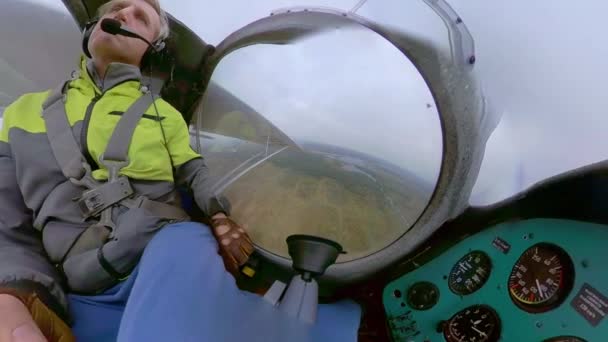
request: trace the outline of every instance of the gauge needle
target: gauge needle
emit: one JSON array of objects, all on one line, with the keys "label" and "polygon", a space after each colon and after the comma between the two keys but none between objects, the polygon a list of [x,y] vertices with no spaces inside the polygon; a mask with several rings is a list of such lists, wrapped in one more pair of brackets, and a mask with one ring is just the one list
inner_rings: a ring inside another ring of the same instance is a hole
[{"label": "gauge needle", "polygon": [[487,337],[487,334],[481,331],[475,327],[470,327],[482,336],[485,337]]},{"label": "gauge needle", "polygon": [[540,297],[543,298],[544,298],[544,294],[543,293],[539,282],[537,278],[536,280],[537,288],[539,292]]}]

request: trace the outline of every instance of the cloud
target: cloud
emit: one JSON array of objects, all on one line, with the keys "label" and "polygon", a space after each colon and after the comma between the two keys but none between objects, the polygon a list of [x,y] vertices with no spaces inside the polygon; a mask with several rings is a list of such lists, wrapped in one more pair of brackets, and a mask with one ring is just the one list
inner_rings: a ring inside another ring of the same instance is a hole
[{"label": "cloud", "polygon": [[381,158],[412,172],[432,184],[436,181],[441,163],[442,137],[439,119],[430,91],[414,66],[393,46],[378,35],[366,29],[340,29],[288,46],[262,45],[250,46],[234,52],[223,60],[214,71],[213,81],[230,91],[268,119],[295,141],[310,141],[347,148]]}]

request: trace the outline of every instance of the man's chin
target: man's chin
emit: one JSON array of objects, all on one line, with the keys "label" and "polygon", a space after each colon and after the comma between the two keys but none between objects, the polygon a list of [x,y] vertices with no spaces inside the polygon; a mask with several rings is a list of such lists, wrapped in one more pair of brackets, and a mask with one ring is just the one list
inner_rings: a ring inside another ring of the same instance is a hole
[{"label": "man's chin", "polygon": [[116,55],[125,50],[124,44],[115,36],[107,34],[101,34],[92,41],[92,51],[96,52],[97,55]]},{"label": "man's chin", "polygon": [[117,53],[114,51],[105,51],[105,53],[98,55],[99,58],[107,63],[116,63],[114,62],[120,63],[136,65],[137,63],[132,62],[128,57],[121,54]]},{"label": "man's chin", "polygon": [[96,57],[93,59],[102,60],[106,62],[106,63],[117,62],[125,63],[130,64],[135,64],[130,61],[133,59],[125,55],[125,51],[128,51],[128,47],[124,48],[125,47],[115,46],[112,44],[97,46],[94,52],[93,56]]}]

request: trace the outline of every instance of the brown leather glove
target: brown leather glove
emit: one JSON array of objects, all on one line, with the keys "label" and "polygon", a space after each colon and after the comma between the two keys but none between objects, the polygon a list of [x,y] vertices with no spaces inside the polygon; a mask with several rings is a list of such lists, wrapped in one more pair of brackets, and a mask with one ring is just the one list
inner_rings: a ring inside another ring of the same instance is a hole
[{"label": "brown leather glove", "polygon": [[20,300],[26,307],[29,311],[35,323],[49,342],[75,342],[76,340],[67,324],[53,311],[46,306],[40,299],[37,294],[33,292],[25,293],[9,288],[0,288],[0,294],[8,294],[13,296]]},{"label": "brown leather glove", "polygon": [[253,244],[247,232],[236,222],[222,214],[218,214],[213,217],[211,221],[214,235],[218,241],[219,249],[219,255],[223,258],[226,269],[236,277],[241,266],[245,264],[254,250]]}]

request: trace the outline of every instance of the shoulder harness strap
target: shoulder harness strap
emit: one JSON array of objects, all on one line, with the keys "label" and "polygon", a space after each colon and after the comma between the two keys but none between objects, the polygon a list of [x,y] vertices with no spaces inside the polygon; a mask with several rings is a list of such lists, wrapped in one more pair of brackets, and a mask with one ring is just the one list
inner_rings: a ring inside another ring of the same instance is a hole
[{"label": "shoulder harness strap", "polygon": [[84,176],[85,172],[82,164],[86,161],[79,148],[69,124],[65,108],[65,90],[69,84],[69,80],[58,87],[52,90],[50,95],[42,105],[43,110],[42,114],[46,124],[48,137],[52,151],[65,177],[70,178],[80,179]]},{"label": "shoulder harness strap", "polygon": [[144,94],[135,101],[122,116],[120,120],[117,124],[110,139],[103,155],[103,159],[114,161],[128,161],[128,150],[135,130],[140,120],[146,111],[152,104],[154,100],[153,96]]}]

